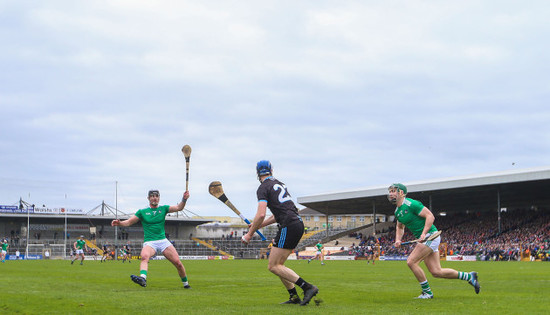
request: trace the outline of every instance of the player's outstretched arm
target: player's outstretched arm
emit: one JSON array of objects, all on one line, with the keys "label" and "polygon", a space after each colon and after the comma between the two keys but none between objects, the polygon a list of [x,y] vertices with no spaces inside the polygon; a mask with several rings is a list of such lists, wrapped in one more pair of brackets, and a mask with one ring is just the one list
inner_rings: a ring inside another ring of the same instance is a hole
[{"label": "player's outstretched arm", "polygon": [[183,210],[186,204],[186,202],[189,197],[190,196],[189,191],[185,191],[181,201],[178,205],[172,206],[169,207],[169,213],[176,212]]},{"label": "player's outstretched arm", "polygon": [[129,219],[125,220],[122,221],[118,219],[114,220],[111,222],[111,226],[130,226],[138,222],[139,220],[138,216],[132,215]]}]

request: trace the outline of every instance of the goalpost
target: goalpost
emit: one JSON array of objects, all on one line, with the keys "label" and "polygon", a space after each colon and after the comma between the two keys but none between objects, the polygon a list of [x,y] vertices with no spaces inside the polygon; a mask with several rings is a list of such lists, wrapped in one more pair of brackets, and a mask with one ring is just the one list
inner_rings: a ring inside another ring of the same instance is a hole
[{"label": "goalpost", "polygon": [[25,258],[26,259],[28,259],[28,255],[43,255],[44,248],[44,244],[28,244],[27,247],[27,252]]},{"label": "goalpost", "polygon": [[[49,258],[52,259],[65,259],[66,255],[65,244],[52,244],[48,245],[50,246],[49,250],[50,250],[49,254]],[[48,259],[46,255],[45,254],[44,258]]]}]

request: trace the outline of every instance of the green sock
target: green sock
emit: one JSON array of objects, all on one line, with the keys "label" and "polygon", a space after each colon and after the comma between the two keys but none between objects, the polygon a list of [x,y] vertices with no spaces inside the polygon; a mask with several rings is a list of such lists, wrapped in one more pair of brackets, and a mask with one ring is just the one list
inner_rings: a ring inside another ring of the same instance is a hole
[{"label": "green sock", "polygon": [[187,276],[183,277],[182,276],[181,280],[184,285],[188,285],[188,281]]},{"label": "green sock", "polygon": [[140,270],[140,276],[146,279],[147,277],[147,270]]},{"label": "green sock", "polygon": [[464,280],[466,281],[470,281],[472,278],[470,273],[464,272],[458,272],[458,279]]},{"label": "green sock", "polygon": [[422,292],[430,295],[434,295],[433,294],[427,280],[423,282],[420,282],[421,288],[422,288]]}]

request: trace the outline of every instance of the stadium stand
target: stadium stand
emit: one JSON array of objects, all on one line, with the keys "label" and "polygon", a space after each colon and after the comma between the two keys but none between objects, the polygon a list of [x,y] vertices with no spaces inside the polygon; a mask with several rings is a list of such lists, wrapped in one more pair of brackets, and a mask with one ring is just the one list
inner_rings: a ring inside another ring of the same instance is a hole
[{"label": "stadium stand", "polygon": [[[548,261],[550,257],[550,211],[520,210],[501,213],[501,233],[498,233],[498,221],[497,214],[485,212],[472,212],[461,214],[455,214],[436,218],[435,224],[438,229],[443,231],[442,242],[447,244],[447,255],[474,255],[479,256],[480,260],[493,260],[497,261],[526,259]],[[415,246],[403,246],[397,249],[393,245],[395,238],[395,226],[387,232],[378,236],[382,255],[408,255]],[[406,230],[403,240],[415,239],[411,233]],[[357,246],[361,247],[369,238],[363,237]]]}]

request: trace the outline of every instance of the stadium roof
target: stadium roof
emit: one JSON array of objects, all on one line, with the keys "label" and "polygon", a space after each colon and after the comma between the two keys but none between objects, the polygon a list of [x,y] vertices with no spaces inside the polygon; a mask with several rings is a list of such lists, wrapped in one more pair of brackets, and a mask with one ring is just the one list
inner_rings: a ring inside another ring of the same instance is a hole
[{"label": "stadium roof", "polygon": [[[500,208],[550,208],[550,167],[535,168],[437,179],[404,183],[407,187],[408,191],[407,197],[419,200],[436,214],[441,212],[482,211],[496,210]],[[328,215],[349,214],[372,213],[375,208],[376,213],[393,214],[395,208],[387,199],[387,189],[391,182],[383,185],[363,188],[353,190],[327,193],[316,195],[298,197],[298,203]]]}]

